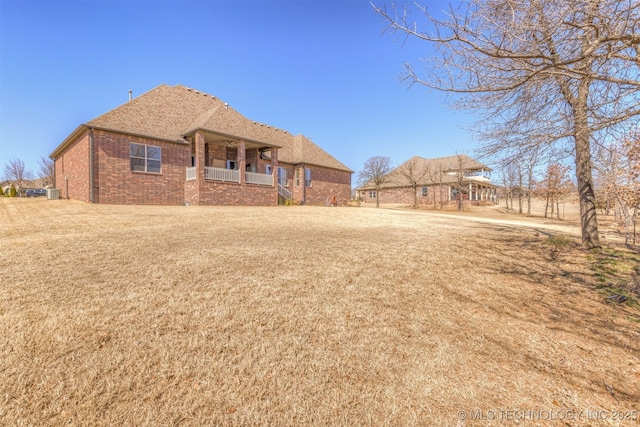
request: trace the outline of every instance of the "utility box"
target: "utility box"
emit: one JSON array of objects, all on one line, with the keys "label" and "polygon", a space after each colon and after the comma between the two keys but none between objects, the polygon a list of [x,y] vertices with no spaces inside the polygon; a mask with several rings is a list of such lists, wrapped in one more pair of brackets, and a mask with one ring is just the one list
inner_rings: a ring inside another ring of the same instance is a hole
[{"label": "utility box", "polygon": [[48,189],[46,190],[47,194],[47,199],[50,200],[56,200],[60,199],[60,190],[58,189]]}]

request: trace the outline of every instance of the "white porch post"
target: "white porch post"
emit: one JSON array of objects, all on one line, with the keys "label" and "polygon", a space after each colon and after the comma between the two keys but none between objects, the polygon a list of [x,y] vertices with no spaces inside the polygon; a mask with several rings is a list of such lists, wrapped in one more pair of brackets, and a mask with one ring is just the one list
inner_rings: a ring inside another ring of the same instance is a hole
[{"label": "white porch post", "polygon": [[271,165],[273,182],[273,186],[277,188],[278,184],[278,148],[272,146],[271,151]]},{"label": "white porch post", "polygon": [[239,171],[239,180],[242,185],[246,182],[246,144],[244,140],[239,140],[237,151],[237,156]]}]

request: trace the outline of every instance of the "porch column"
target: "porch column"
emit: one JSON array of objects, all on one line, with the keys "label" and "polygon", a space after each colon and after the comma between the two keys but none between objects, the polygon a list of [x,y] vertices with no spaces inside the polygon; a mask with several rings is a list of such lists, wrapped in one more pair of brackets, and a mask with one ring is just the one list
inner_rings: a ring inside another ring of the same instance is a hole
[{"label": "porch column", "polygon": [[239,140],[239,144],[237,150],[238,163],[239,167],[239,171],[240,183],[246,183],[246,145],[244,140]]},{"label": "porch column", "polygon": [[472,183],[469,183],[468,194],[469,192],[469,201],[474,200],[474,198],[472,198]]},{"label": "porch column", "polygon": [[190,201],[193,205],[200,205],[200,188],[204,182],[205,166],[205,137],[203,132],[197,131],[194,136],[194,155],[195,159],[194,164],[196,170],[195,191],[191,194]]},{"label": "porch column", "polygon": [[278,181],[278,148],[274,147],[272,148],[271,149],[271,166],[272,172],[273,184],[277,189]]},{"label": "porch column", "polygon": [[205,156],[205,139],[204,134],[200,131],[196,131],[194,142],[195,146],[195,156],[196,178],[198,185],[204,178]]}]

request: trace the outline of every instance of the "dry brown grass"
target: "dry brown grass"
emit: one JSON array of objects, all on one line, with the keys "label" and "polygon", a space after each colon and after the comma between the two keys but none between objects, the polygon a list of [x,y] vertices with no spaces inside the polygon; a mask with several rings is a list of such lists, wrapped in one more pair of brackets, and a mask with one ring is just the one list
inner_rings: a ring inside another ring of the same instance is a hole
[{"label": "dry brown grass", "polygon": [[[65,201],[0,199],[0,272],[0,418],[5,425],[461,425],[479,425],[485,422],[459,420],[458,411],[511,409],[542,410],[635,410],[640,417],[640,314],[637,308],[607,304],[595,288],[587,254],[575,248],[561,263],[547,260],[544,239],[529,228],[472,222],[420,212],[374,209],[297,207],[250,208],[97,206]],[[569,425],[594,424],[584,416]],[[563,425],[558,421],[533,423]],[[509,423],[498,418],[494,425]]]}]

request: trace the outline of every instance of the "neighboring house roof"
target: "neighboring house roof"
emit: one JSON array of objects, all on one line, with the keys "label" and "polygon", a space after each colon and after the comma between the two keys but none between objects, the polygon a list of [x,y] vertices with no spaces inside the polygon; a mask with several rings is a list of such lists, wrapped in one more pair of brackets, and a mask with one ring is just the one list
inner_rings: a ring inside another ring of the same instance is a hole
[{"label": "neighboring house roof", "polygon": [[[480,170],[491,171],[493,170],[485,165],[466,155],[462,154],[438,158],[428,159],[418,156],[414,156],[397,167],[389,173],[388,181],[381,188],[393,188],[410,186],[406,177],[402,175],[401,171],[409,164],[413,163],[414,172],[416,170],[415,176],[422,175],[421,171],[426,171],[419,181],[419,185],[424,186],[439,184],[449,184],[457,182],[458,177],[457,172],[461,170],[465,172],[482,171]],[[357,189],[364,190],[376,189],[369,182]]]},{"label": "neighboring house roof", "polygon": [[184,137],[200,130],[274,147],[280,147],[278,161],[289,163],[307,163],[352,172],[350,169],[302,135],[294,136],[284,130],[250,120],[214,96],[181,85],[171,86],[163,84],[128,102],[80,126],[51,154],[52,159],[58,157],[88,127],[185,144]]}]

